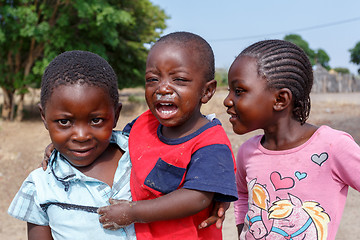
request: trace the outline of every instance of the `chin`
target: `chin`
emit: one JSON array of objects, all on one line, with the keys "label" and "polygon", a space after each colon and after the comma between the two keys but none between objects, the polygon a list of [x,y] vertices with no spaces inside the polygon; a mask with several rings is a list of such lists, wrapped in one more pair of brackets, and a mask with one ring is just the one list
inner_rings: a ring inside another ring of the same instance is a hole
[{"label": "chin", "polygon": [[165,127],[169,128],[179,126],[179,124],[172,122],[168,120],[159,120],[160,124]]},{"label": "chin", "polygon": [[88,166],[92,164],[92,162],[90,163],[75,163],[71,161],[69,161],[70,164],[77,168],[87,167]]},{"label": "chin", "polygon": [[95,160],[91,160],[87,159],[86,160],[78,159],[69,160],[69,158],[66,158],[69,163],[73,166],[77,168],[87,167],[88,166],[92,164]]},{"label": "chin", "polygon": [[238,128],[233,126],[233,130],[235,134],[236,132],[236,134],[241,135],[245,134],[249,132],[248,130]]},{"label": "chin", "polygon": [[168,118],[161,118],[159,115],[155,114],[154,115],[160,124],[166,127],[173,127],[179,125],[177,121],[172,118],[166,119]]}]

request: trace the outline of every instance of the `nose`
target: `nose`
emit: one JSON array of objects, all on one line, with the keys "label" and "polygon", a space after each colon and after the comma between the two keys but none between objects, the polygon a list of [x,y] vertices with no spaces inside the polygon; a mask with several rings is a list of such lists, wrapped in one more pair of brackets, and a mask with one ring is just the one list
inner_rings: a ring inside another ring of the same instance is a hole
[{"label": "nose", "polygon": [[169,81],[169,80],[164,79],[166,80],[161,80],[159,83],[159,84],[157,92],[158,93],[164,95],[173,93],[172,92],[171,85]]},{"label": "nose", "polygon": [[229,108],[233,106],[233,100],[231,98],[230,93],[229,93],[226,98],[225,98],[223,103],[225,107],[228,107]]},{"label": "nose", "polygon": [[83,124],[79,125],[74,126],[74,129],[72,137],[73,140],[79,142],[84,142],[88,141],[91,137],[91,135],[89,129],[90,126]]}]

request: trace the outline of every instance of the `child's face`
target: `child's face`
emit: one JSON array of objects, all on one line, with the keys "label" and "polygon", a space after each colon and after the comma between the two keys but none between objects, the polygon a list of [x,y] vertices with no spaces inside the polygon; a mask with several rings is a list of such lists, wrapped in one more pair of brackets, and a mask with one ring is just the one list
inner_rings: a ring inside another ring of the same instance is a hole
[{"label": "child's face", "polygon": [[102,88],[98,87],[90,86],[86,84],[81,85],[77,84],[73,85],[61,85],[55,88],[51,96],[47,102],[45,109],[40,107],[42,118],[45,125],[49,132],[51,140],[57,150],[69,161],[76,167],[80,167],[87,166],[94,162],[108,147],[113,128],[115,127],[121,107],[121,104],[115,111],[114,105],[109,96]]},{"label": "child's face", "polygon": [[228,79],[229,93],[224,101],[224,105],[228,108],[227,113],[231,115],[229,121],[232,123],[234,132],[238,134],[244,134],[257,129],[263,129],[271,125],[273,121],[273,106],[276,101],[275,92],[268,88],[266,83],[266,79],[259,76],[257,72],[257,66],[256,61],[254,58],[243,56],[234,61],[229,70]]},{"label": "child's face", "polygon": [[205,80],[204,75],[204,67],[199,63],[198,59],[191,50],[171,44],[160,44],[152,49],[148,56],[146,67],[146,72],[145,97],[150,110],[159,121],[163,125],[167,127],[174,127],[186,124],[190,126],[202,117],[200,111],[202,100],[208,84]]}]

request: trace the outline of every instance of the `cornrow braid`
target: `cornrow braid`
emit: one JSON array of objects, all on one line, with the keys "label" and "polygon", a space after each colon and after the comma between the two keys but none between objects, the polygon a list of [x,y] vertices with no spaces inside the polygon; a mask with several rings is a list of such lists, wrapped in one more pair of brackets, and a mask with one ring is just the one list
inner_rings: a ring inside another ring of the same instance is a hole
[{"label": "cornrow braid", "polygon": [[306,54],[301,48],[290,42],[282,40],[264,40],[251,45],[242,51],[237,58],[243,56],[247,56],[255,58],[257,62],[257,67],[258,75],[264,77],[267,81],[268,87],[276,89],[287,88],[292,92],[294,108],[293,109],[293,114],[294,118],[304,124],[309,116],[311,106],[310,99],[310,94],[313,83],[313,75],[312,66]]}]

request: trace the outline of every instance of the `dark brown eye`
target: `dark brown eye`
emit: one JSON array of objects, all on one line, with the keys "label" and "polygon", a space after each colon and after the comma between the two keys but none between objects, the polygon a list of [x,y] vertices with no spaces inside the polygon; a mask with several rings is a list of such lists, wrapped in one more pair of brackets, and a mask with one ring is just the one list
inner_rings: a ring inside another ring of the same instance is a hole
[{"label": "dark brown eye", "polygon": [[92,118],[91,124],[93,125],[97,125],[102,123],[103,121],[103,119],[101,118],[94,118],[93,120]]},{"label": "dark brown eye", "polygon": [[69,126],[70,124],[70,120],[66,119],[59,119],[61,120],[57,120],[57,121],[60,125],[66,127],[64,126]]}]

